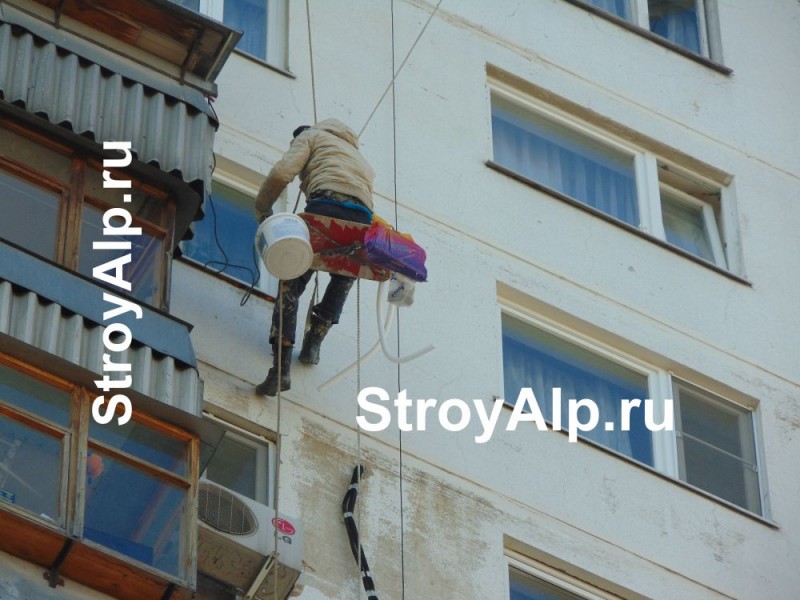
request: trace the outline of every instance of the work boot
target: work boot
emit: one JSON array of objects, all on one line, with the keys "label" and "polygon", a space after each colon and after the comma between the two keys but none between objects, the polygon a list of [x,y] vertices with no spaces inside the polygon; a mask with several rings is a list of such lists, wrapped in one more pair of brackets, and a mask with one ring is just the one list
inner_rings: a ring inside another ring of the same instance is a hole
[{"label": "work boot", "polygon": [[322,319],[315,314],[312,313],[310,328],[305,334],[299,358],[299,362],[310,365],[319,364],[321,343],[331,327],[331,323]]},{"label": "work boot", "polygon": [[[279,358],[278,351],[278,346],[273,346],[273,366],[269,371],[265,380],[256,387],[256,393],[260,395],[264,395],[272,397],[277,395],[278,387],[278,362]],[[284,346],[282,350],[281,360],[280,387],[281,391],[286,391],[290,389],[291,385],[291,376],[290,371],[292,352],[292,346]]]}]

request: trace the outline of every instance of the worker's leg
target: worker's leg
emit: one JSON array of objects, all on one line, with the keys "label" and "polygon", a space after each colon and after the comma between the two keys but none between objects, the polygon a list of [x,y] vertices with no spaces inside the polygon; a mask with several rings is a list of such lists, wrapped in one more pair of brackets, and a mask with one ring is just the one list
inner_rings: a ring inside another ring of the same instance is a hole
[{"label": "worker's leg", "polygon": [[[271,346],[275,346],[279,333],[281,311],[283,315],[282,332],[284,345],[293,346],[295,340],[298,304],[303,293],[314,272],[309,269],[306,273],[294,279],[280,282],[280,289],[282,293],[282,299],[276,297],[272,318],[269,341]],[[278,310],[282,305],[282,311]]]},{"label": "worker's leg", "polygon": [[[275,396],[278,389],[278,373],[280,369],[280,388],[282,392],[291,388],[291,377],[290,373],[292,349],[295,338],[297,314],[299,299],[313,274],[314,270],[309,270],[296,279],[280,282],[280,296],[276,300],[273,313],[269,340],[273,350],[273,364],[263,382],[257,386],[256,391],[259,395]],[[278,340],[282,332],[282,347],[279,352]]]},{"label": "worker's leg", "polygon": [[317,364],[319,360],[320,347],[331,326],[338,323],[349,292],[356,278],[333,274],[326,289],[321,302],[313,307],[311,319],[311,327],[304,338],[299,360],[307,364]]}]

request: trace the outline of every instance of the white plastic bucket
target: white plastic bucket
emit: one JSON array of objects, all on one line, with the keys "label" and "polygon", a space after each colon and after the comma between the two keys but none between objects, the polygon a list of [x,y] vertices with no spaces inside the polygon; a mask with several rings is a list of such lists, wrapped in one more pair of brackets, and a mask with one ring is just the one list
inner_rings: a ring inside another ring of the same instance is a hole
[{"label": "white plastic bucket", "polygon": [[258,228],[255,241],[256,249],[268,271],[274,276],[282,280],[287,280],[295,278],[306,272],[312,263],[313,255],[308,228],[304,220],[296,215],[289,213],[277,213],[263,221]]}]

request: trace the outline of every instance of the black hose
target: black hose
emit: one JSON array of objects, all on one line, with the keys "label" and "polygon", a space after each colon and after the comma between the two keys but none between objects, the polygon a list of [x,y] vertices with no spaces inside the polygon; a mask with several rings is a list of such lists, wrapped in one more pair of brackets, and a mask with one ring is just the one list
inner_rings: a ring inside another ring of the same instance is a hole
[{"label": "black hose", "polygon": [[353,512],[356,504],[360,479],[364,474],[365,468],[362,464],[354,468],[349,487],[342,501],[342,511],[351,549],[353,556],[361,571],[363,585],[366,592],[368,600],[378,600],[371,572],[363,548],[360,544],[358,531]]}]

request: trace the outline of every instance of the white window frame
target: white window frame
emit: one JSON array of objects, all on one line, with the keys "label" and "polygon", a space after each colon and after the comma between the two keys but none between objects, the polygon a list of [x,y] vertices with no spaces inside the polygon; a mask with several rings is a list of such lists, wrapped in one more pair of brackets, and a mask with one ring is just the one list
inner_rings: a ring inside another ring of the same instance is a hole
[{"label": "white window frame", "polygon": [[[274,509],[275,487],[275,474],[276,462],[275,443],[265,437],[239,427],[210,413],[204,412],[203,417],[222,426],[225,430],[225,435],[249,447],[256,449],[256,496],[255,501]],[[201,475],[201,479],[205,479],[205,469]]]},{"label": "white window frame", "polygon": [[[288,0],[261,0],[267,3],[267,40],[266,57],[258,57],[239,50],[243,54],[265,62],[283,69],[288,69],[287,58],[288,4]],[[199,0],[199,12],[208,16],[220,22],[224,22],[224,0]]]},{"label": "white window frame", "polygon": [[[523,573],[542,580],[567,592],[579,596],[585,600],[623,600],[620,596],[608,592],[588,583],[566,575],[564,571],[553,568],[543,563],[531,559],[510,549],[506,549],[505,554],[507,565],[507,572],[510,573],[511,569],[515,569]],[[510,599],[510,577],[506,576],[506,584],[505,597]]]},{"label": "white window frame", "polygon": [[[704,202],[684,192],[665,183],[659,183],[660,191],[664,191],[679,201],[701,209],[706,230],[708,232],[709,242],[713,256],[714,263],[718,266],[727,270],[728,267],[721,236],[714,211],[712,207],[708,202]],[[664,232],[664,238],[666,241],[666,232]],[[663,220],[660,225],[663,229]]]},{"label": "white window frame", "polygon": [[[705,0],[693,0],[695,5],[698,16],[699,41],[700,51],[700,55],[710,58],[706,11],[707,9]],[[635,24],[649,31],[650,29],[648,0],[627,0],[630,4],[631,12]]]},{"label": "white window frame", "polygon": [[[688,170],[660,157],[643,147],[616,137],[597,127],[530,96],[503,82],[491,79],[489,85],[490,123],[495,98],[515,105],[535,119],[539,118],[562,126],[592,141],[633,158],[639,217],[638,229],[663,242],[678,251],[704,262],[708,261],[667,241],[662,219],[661,190],[665,185],[659,181],[659,165],[665,165],[675,172],[719,191],[721,208],[729,203],[732,192],[729,185],[723,185]],[[725,251],[726,246],[730,250],[730,241],[722,238],[722,232],[711,206],[672,187],[667,186],[671,193],[673,189],[681,199],[689,199],[692,203],[704,206],[707,228],[714,254],[714,266],[737,275],[730,267],[733,263]],[[599,211],[627,226],[631,225],[611,214]],[[492,157],[494,156],[493,133],[489,136]],[[598,210],[586,205],[588,210]],[[574,199],[581,204],[586,204]]]},{"label": "white window frame", "polygon": [[[761,511],[757,512],[738,505],[690,483],[682,478],[678,442],[678,415],[680,410],[679,401],[673,404],[675,426],[672,431],[660,431],[650,432],[652,442],[653,466],[648,465],[604,445],[579,435],[579,438],[608,452],[654,470],[663,475],[735,509],[760,518],[768,518],[767,492],[763,466],[758,407],[745,404],[697,383],[693,379],[641,360],[614,347],[541,315],[534,315],[505,299],[499,299],[500,312],[580,347],[600,357],[647,376],[648,380],[648,398],[674,398],[674,388],[678,380],[710,396],[721,406],[737,407],[749,413],[755,449],[755,462]],[[663,422],[664,403],[654,402],[653,418],[658,423]],[[507,398],[501,375],[502,398]],[[501,374],[505,368],[501,354]]]},{"label": "white window frame", "polygon": [[[698,16],[699,40],[699,55],[717,61],[721,61],[721,52],[717,27],[708,27],[713,23],[718,23],[718,12],[715,0],[694,0]],[[630,18],[624,19],[613,13],[609,13],[614,17],[622,19],[645,30],[652,32],[650,28],[648,0],[627,0]],[[590,4],[599,10],[603,10],[587,0],[585,4]],[[686,48],[686,52],[694,52]],[[664,37],[666,41],[671,41]]]}]

